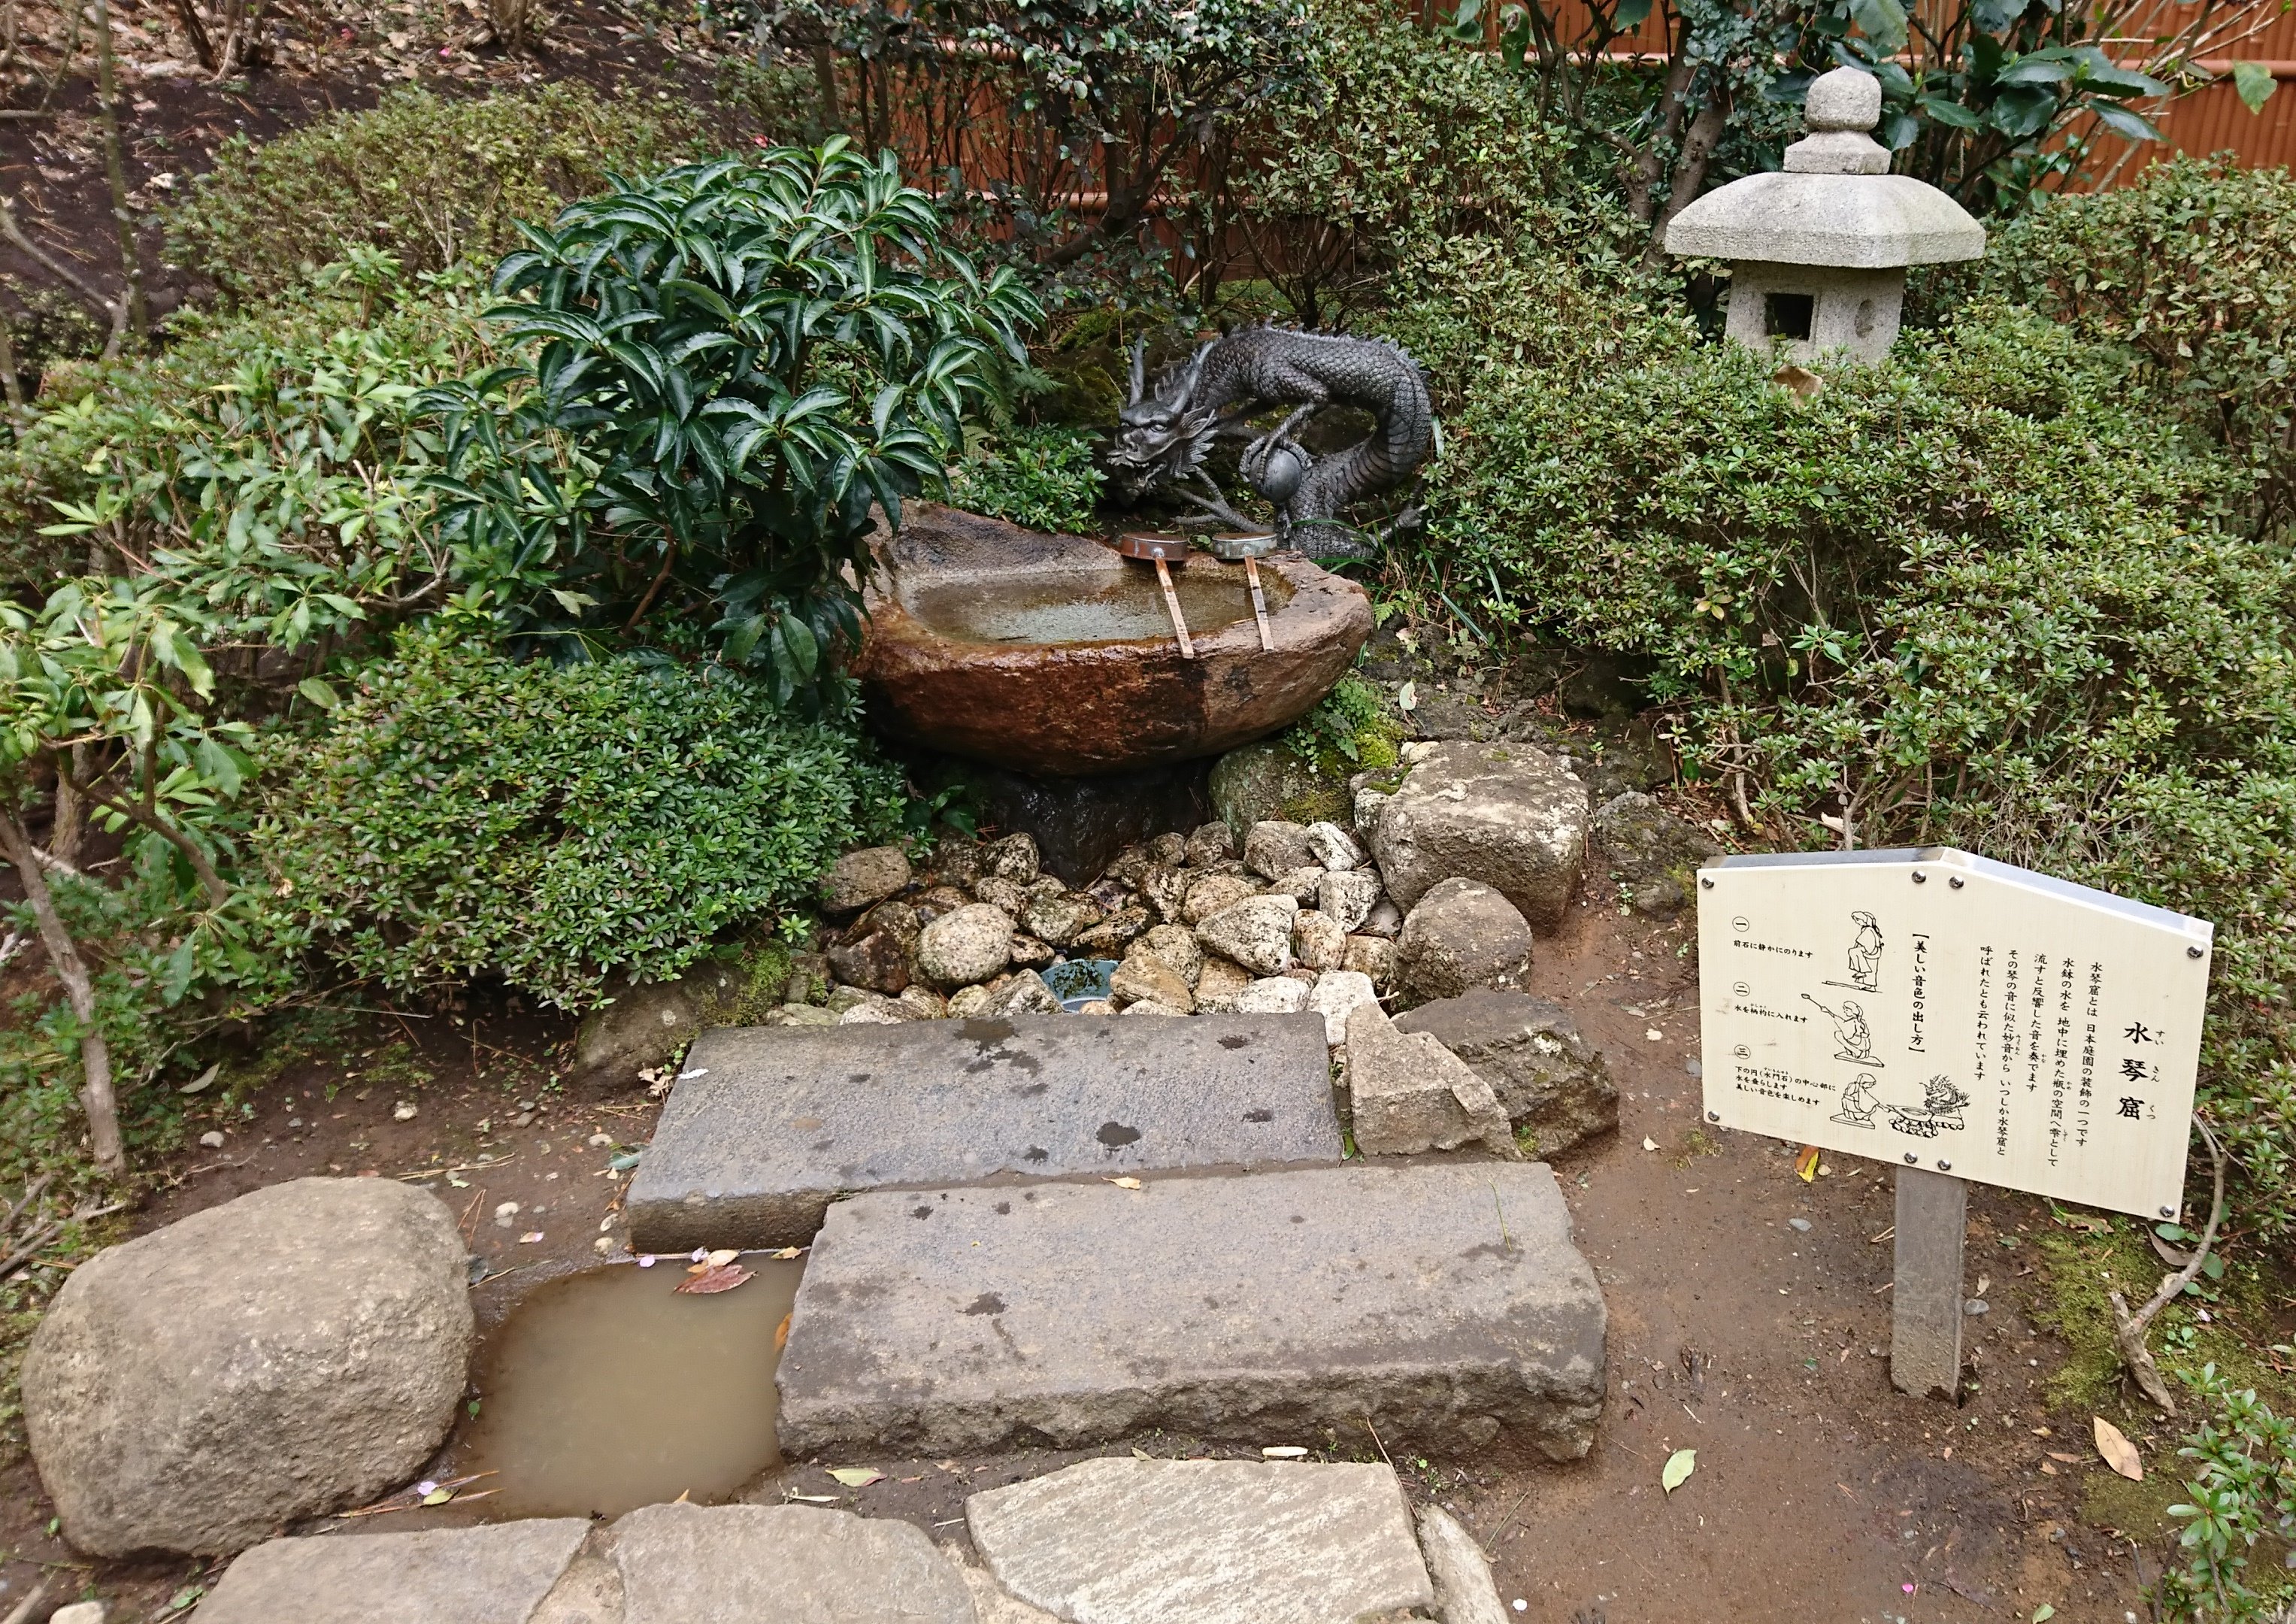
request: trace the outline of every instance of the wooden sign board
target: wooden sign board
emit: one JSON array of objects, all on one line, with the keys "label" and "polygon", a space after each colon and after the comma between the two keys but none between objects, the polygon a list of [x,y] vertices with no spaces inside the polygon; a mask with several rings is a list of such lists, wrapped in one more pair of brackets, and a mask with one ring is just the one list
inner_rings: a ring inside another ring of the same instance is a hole
[{"label": "wooden sign board", "polygon": [[2180,1208],[2213,926],[2203,922],[1950,849],[1733,857],[1701,870],[1698,895],[1704,1104],[1709,1121],[1737,1129],[2144,1217],[2172,1218]]}]

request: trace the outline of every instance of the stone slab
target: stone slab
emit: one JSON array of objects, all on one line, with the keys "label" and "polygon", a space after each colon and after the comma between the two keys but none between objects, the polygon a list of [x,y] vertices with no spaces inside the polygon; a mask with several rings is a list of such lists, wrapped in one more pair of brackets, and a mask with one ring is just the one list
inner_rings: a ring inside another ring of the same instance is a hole
[{"label": "stone slab", "polygon": [[490,1526],[404,1533],[283,1538],[258,1545],[239,1556],[198,1610],[203,1624],[527,1624],[591,1531],[586,1519],[525,1520]]},{"label": "stone slab", "polygon": [[1108,1458],[1086,1461],[1046,1476],[970,1497],[966,1510],[969,1530],[992,1575],[1011,1594],[1075,1624],[1335,1624],[1431,1606],[1435,1592],[1414,1541],[1410,1506],[1390,1466]]},{"label": "stone slab", "polygon": [[1368,1416],[1390,1448],[1478,1449],[1503,1441],[1568,1460],[1588,1449],[1603,1396],[1604,1307],[1551,1171],[1545,1164],[1474,1162],[1158,1177],[1134,1192],[1102,1181],[861,1194],[832,1208],[800,1286],[778,1374],[780,1445],[792,1457],[861,1447],[882,1454],[947,1454],[1021,1445],[1070,1447],[1118,1439],[1149,1429],[1260,1444],[1317,1441],[1326,1428],[1357,1437]]},{"label": "stone slab", "polygon": [[716,1028],[696,1040],[627,1196],[633,1243],[645,1251],[679,1251],[700,1246],[775,1247],[808,1243],[839,1193],[882,1187],[936,1187],[1003,1176],[1119,1176],[1162,1169],[1336,1161],[1343,1152],[1331,1090],[1321,1016],[1206,1016],[1185,1021],[1125,1021],[1029,1015],[830,1028]]},{"label": "stone slab", "polygon": [[1440,1505],[1428,1505],[1418,1509],[1417,1521],[1421,1546],[1434,1587],[1437,1615],[1447,1624],[1509,1624],[1509,1616],[1497,1594],[1488,1556],[1464,1527]]},{"label": "stone slab", "polygon": [[644,1507],[619,1519],[611,1529],[611,1553],[625,1590],[623,1624],[977,1624],[977,1614],[964,1581],[920,1528],[903,1521],[865,1519],[848,1512],[788,1505],[701,1506],[674,1504]]}]

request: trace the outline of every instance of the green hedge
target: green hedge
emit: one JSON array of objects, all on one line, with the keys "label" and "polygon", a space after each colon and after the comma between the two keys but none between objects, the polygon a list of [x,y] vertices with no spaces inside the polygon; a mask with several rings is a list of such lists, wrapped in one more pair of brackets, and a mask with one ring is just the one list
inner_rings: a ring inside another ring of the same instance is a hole
[{"label": "green hedge", "polygon": [[[1654,697],[1674,709],[1693,772],[1798,842],[1833,844],[1818,815],[1848,818],[1860,843],[1950,842],[2206,916],[2220,927],[2202,1095],[2242,1157],[2249,1219],[2268,1229],[2296,1224],[2296,1055],[2286,1010],[2296,966],[2296,563],[2278,530],[2257,529],[2263,470],[2243,447],[2212,437],[2169,399],[2156,362],[2030,312],[1980,302],[1936,332],[1906,336],[1885,367],[1827,364],[1814,398],[1775,382],[1775,357],[1697,342],[1680,316],[1649,311],[1627,280],[1528,254],[1501,258],[1491,278],[1423,275],[1383,320],[1429,356],[1444,411],[1447,453],[1431,473],[1422,575],[1486,626],[1652,657]],[[1492,284],[1549,291],[1543,303],[1491,298]]]},{"label": "green hedge", "polygon": [[488,265],[520,243],[512,220],[548,221],[570,200],[606,189],[610,173],[640,173],[701,155],[709,148],[696,108],[623,93],[608,98],[578,84],[560,83],[472,99],[447,99],[419,87],[393,91],[372,110],[339,114],[259,145],[235,136],[168,219],[169,256],[212,279],[234,301],[278,294],[319,267],[365,246],[391,254],[409,272],[442,270],[459,262]]},{"label": "green hedge", "polygon": [[610,969],[650,980],[670,977],[707,953],[715,936],[800,905],[840,851],[896,834],[904,800],[899,778],[842,725],[797,723],[778,713],[761,685],[718,668],[631,658],[568,667],[515,662],[435,627],[365,677],[356,693],[308,743],[281,742],[279,791],[257,841],[283,894],[308,918],[317,942],[351,971],[398,989],[493,972],[550,1002],[579,1009],[599,1000]]}]

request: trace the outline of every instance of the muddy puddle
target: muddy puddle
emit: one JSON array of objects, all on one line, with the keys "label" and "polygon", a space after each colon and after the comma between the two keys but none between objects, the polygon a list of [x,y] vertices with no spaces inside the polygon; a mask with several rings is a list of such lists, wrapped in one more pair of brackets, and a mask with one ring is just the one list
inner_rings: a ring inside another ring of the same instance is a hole
[{"label": "muddy puddle", "polygon": [[741,1259],[755,1276],[730,1292],[683,1295],[674,1289],[687,1277],[683,1259],[665,1259],[652,1267],[619,1264],[553,1280],[534,1288],[483,1342],[477,1362],[480,1414],[465,1424],[452,1451],[455,1475],[493,1473],[472,1487],[494,1490],[470,1508],[488,1521],[537,1516],[617,1515],[641,1505],[687,1497],[695,1502],[718,1501],[780,1462],[775,1442],[777,1332],[791,1311],[803,1262],[754,1254]]},{"label": "muddy puddle", "polygon": [[[925,586],[903,596],[905,605],[918,620],[947,636],[980,643],[1034,644],[1086,643],[1168,638],[1172,625],[1152,566],[1143,564],[1119,577],[1062,575]],[[1172,572],[1184,618],[1193,635],[1206,635],[1253,615],[1242,569],[1199,559]],[[1271,613],[1289,600],[1289,585],[1271,570],[1261,572]]]}]

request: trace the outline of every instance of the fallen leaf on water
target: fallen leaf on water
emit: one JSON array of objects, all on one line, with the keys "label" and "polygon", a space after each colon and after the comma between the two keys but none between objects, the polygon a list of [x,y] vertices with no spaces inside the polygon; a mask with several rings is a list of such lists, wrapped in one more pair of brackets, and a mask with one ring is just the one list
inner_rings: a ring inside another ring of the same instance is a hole
[{"label": "fallen leaf on water", "polygon": [[710,1267],[721,1267],[733,1263],[740,1257],[738,1249],[718,1249],[708,1252],[705,1261]]},{"label": "fallen leaf on water", "polygon": [[1662,1489],[1668,1495],[1686,1481],[1695,1470],[1697,1450],[1691,1448],[1682,1448],[1672,1452],[1662,1468],[1660,1480]]},{"label": "fallen leaf on water", "polygon": [[846,1487],[857,1489],[867,1486],[884,1480],[885,1474],[872,1467],[834,1467],[827,1469],[830,1475]]},{"label": "fallen leaf on water", "polygon": [[1655,1151],[1660,1148],[1656,1141],[1646,1136],[1642,1144],[1642,1147],[1645,1152]]},{"label": "fallen leaf on water", "polygon": [[770,1258],[784,1260],[795,1259],[802,1255],[804,1248],[791,1246],[772,1251],[767,1254]]},{"label": "fallen leaf on water", "polygon": [[1815,1146],[1805,1146],[1798,1155],[1795,1166],[1796,1174],[1803,1182],[1808,1183],[1814,1181],[1820,1155],[1820,1150]]},{"label": "fallen leaf on water", "polygon": [[424,1506],[433,1506],[445,1504],[455,1499],[455,1489],[442,1487],[432,1490],[422,1497],[419,1504]]},{"label": "fallen leaf on water", "polygon": [[774,1337],[774,1345],[776,1352],[781,1351],[785,1346],[789,1335],[791,1315],[785,1314],[776,1327]]},{"label": "fallen leaf on water", "polygon": [[2099,1454],[2115,1472],[2130,1480],[2142,1481],[2144,1475],[2140,1455],[2136,1448],[2120,1429],[2102,1417],[2093,1417],[2095,1441]]},{"label": "fallen leaf on water", "polygon": [[1106,1178],[1103,1181],[1123,1189],[1136,1191],[1143,1188],[1142,1181],[1136,1177],[1126,1177]]},{"label": "fallen leaf on water", "polygon": [[676,1292],[685,1294],[709,1294],[734,1289],[754,1276],[752,1271],[738,1264],[709,1267],[681,1282],[674,1288]]},{"label": "fallen leaf on water", "polygon": [[1262,1448],[1260,1452],[1264,1459],[1292,1460],[1304,1458],[1308,1452],[1303,1446],[1268,1446]]}]

